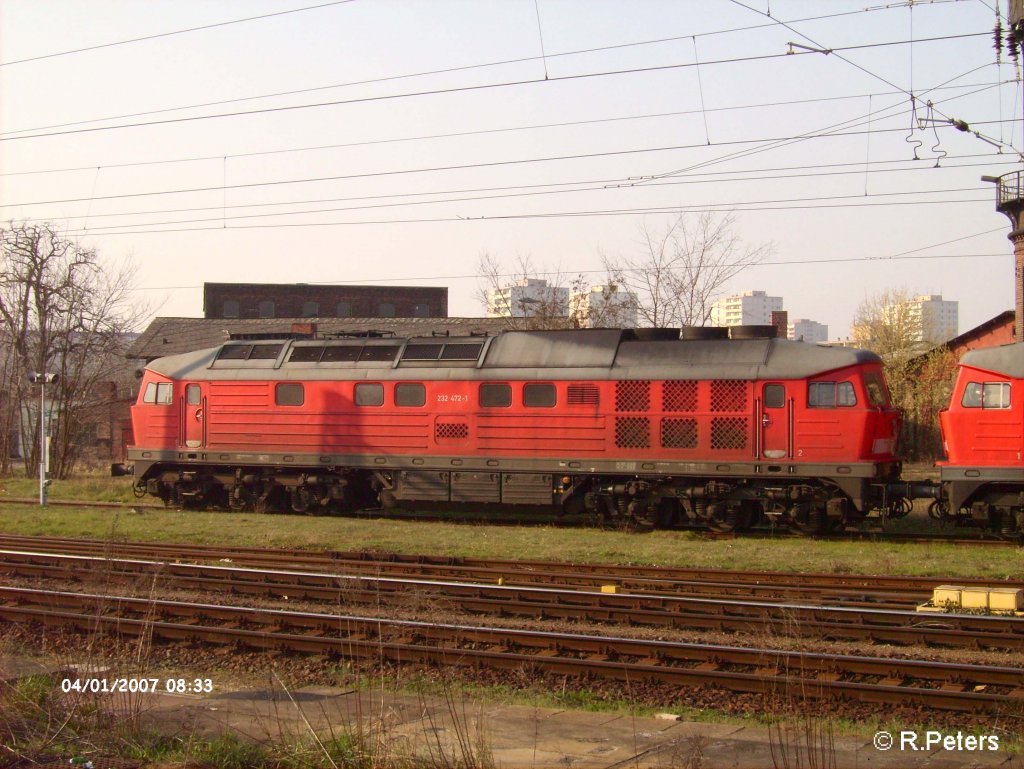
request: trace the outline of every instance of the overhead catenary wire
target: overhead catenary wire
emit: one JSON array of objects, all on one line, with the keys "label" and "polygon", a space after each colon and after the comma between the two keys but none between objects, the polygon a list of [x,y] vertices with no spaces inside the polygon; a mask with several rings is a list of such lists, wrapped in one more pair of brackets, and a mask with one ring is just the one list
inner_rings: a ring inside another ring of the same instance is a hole
[{"label": "overhead catenary wire", "polygon": [[[900,92],[891,91],[872,94],[856,94],[798,99],[652,113],[492,128],[467,131],[448,132],[402,137],[397,137],[320,145],[302,146],[164,159],[131,161],[99,164],[106,169],[112,169],[223,160],[224,156],[231,160],[244,158],[348,148],[397,143],[433,140],[556,128],[572,127],[626,121],[676,117],[701,113],[710,113],[792,106],[816,103],[895,95]],[[98,164],[80,166],[14,171],[0,169],[0,177],[6,177],[63,173],[94,170]],[[1016,82],[1012,80],[984,83],[973,83],[954,86],[938,86],[928,91],[976,88],[981,89],[994,88]]]},{"label": "overhead catenary wire", "polygon": [[[212,211],[240,210],[325,203],[336,203],[409,198],[426,198],[441,195],[468,195],[473,193],[504,192],[508,195],[471,197],[462,200],[487,200],[517,196],[520,190],[534,190],[521,195],[541,195],[559,193],[561,189],[546,189],[572,187],[564,192],[572,193],[605,190],[620,179],[580,179],[580,180],[494,187],[484,187],[359,195],[345,197],[290,200],[213,206],[197,206],[180,208],[109,212],[91,215],[91,219]],[[730,178],[707,178],[717,175],[727,176],[740,173],[763,173],[760,169],[753,171],[721,171],[710,174],[697,174],[694,179],[677,177],[648,185],[649,188],[681,185],[735,183],[828,176],[859,175],[866,173],[889,173],[932,172],[932,166],[919,165],[910,167],[864,169],[861,162],[795,167],[769,170],[814,169],[832,169],[809,173],[778,174],[769,176],[734,176]],[[1007,158],[994,162],[989,155],[958,156],[990,158],[983,163],[947,165],[943,168],[991,167],[1000,164],[1017,164],[1014,160]],[[83,218],[83,215],[62,215],[54,218],[68,221]],[[411,205],[451,201],[431,199],[419,201],[412,201]],[[899,160],[873,161],[873,164],[904,163],[909,161]],[[845,166],[856,166],[855,170],[836,170]]]},{"label": "overhead catenary wire", "polygon": [[0,67],[4,67],[61,57],[168,37],[244,23],[321,9],[328,7],[351,3],[356,0],[331,0],[320,4],[225,21],[127,39],[67,50],[38,55],[15,60],[0,62]]},{"label": "overhead catenary wire", "polygon": [[[500,66],[586,54],[619,50],[634,47],[674,42],[693,37],[710,37],[754,30],[775,26],[774,22],[693,34],[685,34],[648,40],[614,44],[554,53],[544,53],[540,56],[522,57],[388,76],[358,81],[219,100],[83,120],[0,133],[18,133],[151,115],[272,98],[310,93],[326,90],[378,83]],[[891,10],[885,6],[802,18],[793,22],[818,21],[871,11]],[[953,3],[960,0],[945,0]]]},{"label": "overhead catenary wire", "polygon": [[[268,181],[138,192],[105,195],[94,198],[84,197],[0,203],[0,208],[84,202],[91,200],[106,200],[219,191],[223,189],[246,189],[310,183],[447,171],[487,168],[559,161],[576,160],[672,151],[705,147],[705,144],[688,144],[586,153],[577,153],[542,157],[513,159],[463,164],[459,164],[345,174],[294,179],[280,179]],[[798,139],[805,140],[811,138],[838,138],[863,135],[864,131],[838,131],[813,135],[806,134],[795,137],[765,138],[722,142],[712,146],[721,146],[757,143],[776,143]],[[877,129],[871,129],[877,133],[899,131],[903,129]],[[622,185],[635,186],[637,181],[623,180]],[[650,181],[664,176],[649,176]]]},{"label": "overhead catenary wire", "polygon": [[[576,81],[593,78],[612,77],[690,68],[696,66],[693,61],[673,64],[659,65],[565,75],[545,79],[529,78],[491,83],[427,89],[402,93],[360,97],[297,105],[288,105],[230,112],[129,123],[36,133],[6,134],[0,135],[0,143],[72,135],[186,123],[216,119],[223,119],[358,104],[389,101],[409,98],[479,92],[488,90],[551,83]],[[701,66],[707,66],[791,58],[793,54],[779,53],[705,61]],[[876,43],[844,47],[836,50],[854,50],[907,44],[905,40],[886,43]],[[983,36],[988,33],[965,33],[960,35],[944,36],[916,41],[917,43]],[[800,52],[797,56],[816,55],[810,52]],[[899,87],[889,83],[894,89]]]}]

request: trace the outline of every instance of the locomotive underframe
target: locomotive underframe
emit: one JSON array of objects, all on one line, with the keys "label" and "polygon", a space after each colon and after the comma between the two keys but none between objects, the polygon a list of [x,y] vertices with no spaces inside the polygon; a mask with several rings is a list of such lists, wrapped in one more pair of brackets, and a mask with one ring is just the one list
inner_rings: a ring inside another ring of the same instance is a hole
[{"label": "locomotive underframe", "polygon": [[905,506],[895,492],[900,463],[815,464],[740,462],[609,461],[508,458],[269,454],[132,450],[137,490],[159,496],[170,505],[225,505],[237,509],[291,509],[297,512],[376,505],[413,507],[421,503],[526,506],[545,508],[558,513],[592,513],[611,520],[635,521],[655,526],[698,525],[728,532],[762,524],[819,533],[842,523],[856,523],[874,511],[897,516]]},{"label": "locomotive underframe", "polygon": [[1010,467],[982,467],[940,466],[940,481],[943,492],[942,516],[954,519],[958,525],[972,525],[993,530],[1009,536],[1024,534],[1024,468]]}]

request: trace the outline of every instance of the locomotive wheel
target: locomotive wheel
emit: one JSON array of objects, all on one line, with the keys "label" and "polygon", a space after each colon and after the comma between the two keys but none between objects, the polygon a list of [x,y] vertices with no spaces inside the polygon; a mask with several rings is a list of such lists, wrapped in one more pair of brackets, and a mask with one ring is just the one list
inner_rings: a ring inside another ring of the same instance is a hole
[{"label": "locomotive wheel", "polygon": [[667,529],[672,528],[678,525],[680,517],[680,504],[678,500],[670,497],[664,497],[659,500],[654,516],[654,529]]},{"label": "locomotive wheel", "polygon": [[791,526],[795,531],[808,536],[812,536],[824,534],[828,530],[830,522],[824,510],[817,508],[812,508],[803,515],[794,517],[791,522]]}]

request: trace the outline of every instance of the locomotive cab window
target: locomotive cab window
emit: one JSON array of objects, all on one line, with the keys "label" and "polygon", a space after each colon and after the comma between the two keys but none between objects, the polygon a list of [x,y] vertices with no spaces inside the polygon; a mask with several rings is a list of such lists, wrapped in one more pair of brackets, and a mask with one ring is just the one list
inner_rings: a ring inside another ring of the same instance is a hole
[{"label": "locomotive cab window", "polygon": [[201,387],[197,384],[190,384],[186,386],[186,403],[189,405],[199,405],[201,402]]},{"label": "locomotive cab window", "polygon": [[384,389],[382,384],[378,383],[360,383],[355,385],[355,402],[357,406],[379,406],[383,405],[384,399]]},{"label": "locomotive cab window", "polygon": [[275,404],[279,406],[302,406],[304,402],[304,386],[300,383],[277,383],[275,390]]},{"label": "locomotive cab window", "polygon": [[173,401],[173,389],[171,383],[158,383],[156,393],[156,403],[159,405],[170,405]]},{"label": "locomotive cab window", "polygon": [[556,392],[554,384],[548,383],[530,383],[523,386],[523,406],[533,408],[551,408],[555,406],[556,402]]},{"label": "locomotive cab window", "polygon": [[778,384],[769,384],[764,386],[764,406],[767,408],[783,408],[785,405],[785,389],[784,385]]},{"label": "locomotive cab window", "polygon": [[851,382],[811,382],[808,388],[808,408],[824,408],[851,407],[857,404],[856,394]]},{"label": "locomotive cab window", "polygon": [[983,383],[969,382],[965,388],[961,403],[964,408],[1007,409],[1011,407],[1011,393],[1010,384],[1005,382],[989,382]]},{"label": "locomotive cab window", "polygon": [[401,407],[421,407],[425,405],[425,386],[420,383],[400,383],[395,385],[395,390],[394,395],[395,405]]},{"label": "locomotive cab window", "polygon": [[885,386],[881,376],[876,372],[869,372],[864,375],[864,384],[869,404],[874,407],[883,407],[888,405],[888,401]]},{"label": "locomotive cab window", "polygon": [[479,406],[489,408],[505,408],[511,406],[512,398],[512,389],[510,384],[504,383],[486,383],[480,385],[479,394]]},{"label": "locomotive cab window", "polygon": [[151,382],[147,384],[143,395],[142,402],[147,404],[168,405],[172,403],[173,392],[171,383],[157,383]]}]

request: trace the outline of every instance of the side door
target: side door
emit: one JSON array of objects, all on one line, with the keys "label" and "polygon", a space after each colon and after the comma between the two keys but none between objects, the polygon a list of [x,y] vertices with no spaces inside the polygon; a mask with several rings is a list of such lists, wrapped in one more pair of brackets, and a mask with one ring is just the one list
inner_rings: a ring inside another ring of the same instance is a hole
[{"label": "side door", "polygon": [[768,459],[780,459],[792,456],[792,402],[794,382],[771,382],[762,384],[760,403],[760,436],[761,456]]},{"label": "side door", "polygon": [[183,429],[181,433],[184,439],[184,445],[188,448],[200,448],[205,446],[206,440],[206,397],[205,386],[199,383],[189,383],[185,385],[184,400],[182,407]]}]

